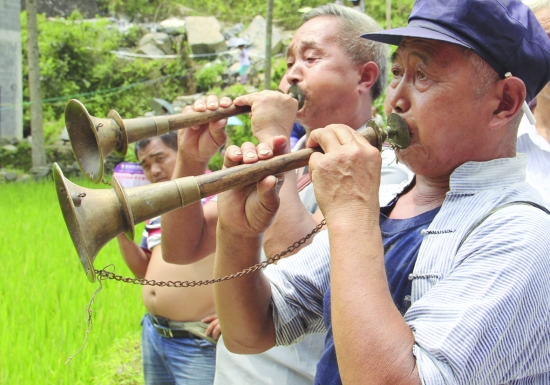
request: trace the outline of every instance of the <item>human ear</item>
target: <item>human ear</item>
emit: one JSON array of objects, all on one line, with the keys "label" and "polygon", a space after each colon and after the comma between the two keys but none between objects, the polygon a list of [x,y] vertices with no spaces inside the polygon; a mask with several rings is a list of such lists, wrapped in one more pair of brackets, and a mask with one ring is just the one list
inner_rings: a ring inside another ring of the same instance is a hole
[{"label": "human ear", "polygon": [[525,100],[526,94],[526,90],[525,85],[522,80],[516,77],[509,77],[500,81],[496,91],[496,95],[499,100],[498,107],[493,112],[489,126],[490,129],[496,129],[506,124],[516,116],[520,111]]},{"label": "human ear", "polygon": [[359,72],[360,78],[358,84],[359,93],[365,93],[369,91],[372,87],[376,81],[379,75],[379,69],[376,63],[372,62],[367,62],[359,67]]}]

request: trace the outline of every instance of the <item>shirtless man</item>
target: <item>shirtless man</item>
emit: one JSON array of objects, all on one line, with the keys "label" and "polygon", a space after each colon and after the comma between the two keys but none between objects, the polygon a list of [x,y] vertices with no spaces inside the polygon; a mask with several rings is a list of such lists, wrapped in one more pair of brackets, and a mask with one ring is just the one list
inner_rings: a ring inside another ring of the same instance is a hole
[{"label": "shirtless man", "polygon": [[[205,385],[213,383],[215,363],[215,345],[220,332],[214,308],[212,285],[186,288],[143,286],[142,296],[147,312],[142,322],[142,353],[144,374],[146,384],[182,384]],[[191,265],[173,265],[163,261],[160,243],[160,218],[156,217],[147,223],[140,246],[130,241],[121,233],[117,238],[124,260],[137,278],[161,281],[204,280],[212,278],[214,255],[209,256]],[[174,132],[136,143],[135,152],[147,179],[152,183],[170,180],[175,166],[177,151],[177,134]]]}]

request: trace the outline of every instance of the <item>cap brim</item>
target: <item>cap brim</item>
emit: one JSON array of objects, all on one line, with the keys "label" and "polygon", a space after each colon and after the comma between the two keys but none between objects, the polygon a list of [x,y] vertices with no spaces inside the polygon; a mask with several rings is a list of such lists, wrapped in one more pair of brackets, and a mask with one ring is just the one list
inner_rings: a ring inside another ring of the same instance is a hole
[{"label": "cap brim", "polygon": [[470,45],[453,37],[437,31],[423,27],[406,26],[408,27],[392,29],[384,31],[375,32],[362,34],[361,37],[366,39],[388,44],[393,45],[399,45],[403,37],[407,37],[427,39],[447,42],[450,43],[460,45],[467,48],[472,48]]}]

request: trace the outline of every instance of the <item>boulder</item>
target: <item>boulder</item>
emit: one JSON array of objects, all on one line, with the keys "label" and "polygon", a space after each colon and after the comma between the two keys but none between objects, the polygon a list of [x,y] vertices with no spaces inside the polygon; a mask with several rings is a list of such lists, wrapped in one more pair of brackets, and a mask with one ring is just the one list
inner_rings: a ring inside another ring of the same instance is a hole
[{"label": "boulder", "polygon": [[187,40],[192,52],[194,55],[211,54],[225,51],[227,48],[224,38],[221,32],[221,26],[218,20],[214,17],[203,17],[194,16],[190,17],[186,17],[185,19],[187,34]]},{"label": "boulder", "polygon": [[50,175],[52,171],[51,166],[38,166],[31,168],[30,173],[33,177],[34,180],[37,181],[43,180]]},{"label": "boulder", "polygon": [[182,108],[188,105],[190,105],[196,100],[200,98],[205,94],[202,93],[196,93],[198,94],[189,95],[185,95],[177,96],[176,99],[171,103],[175,106]]},{"label": "boulder", "polygon": [[159,23],[159,31],[174,35],[185,34],[186,32],[185,24],[185,20],[180,19],[176,17],[171,17],[165,20],[164,20]]},{"label": "boulder", "polygon": [[8,144],[3,146],[2,145],[2,149],[6,151],[17,152],[17,147],[11,144]]},{"label": "boulder", "polygon": [[[174,54],[172,47],[172,41],[170,37],[167,33],[163,32],[153,32],[145,35],[140,39],[139,45],[138,52],[143,52],[149,55],[155,55]],[[159,53],[152,53],[154,52],[161,52]]]},{"label": "boulder", "polygon": [[[249,52],[251,58],[256,55],[263,57],[265,56],[266,23],[266,21],[261,15],[257,15],[245,30],[239,34],[239,37],[246,39],[251,42]],[[274,25],[272,27],[272,55],[275,55],[281,52],[283,48],[282,39],[282,31]]]},{"label": "boulder", "polygon": [[12,172],[7,172],[4,174],[4,178],[6,182],[12,182],[16,180],[17,178],[17,174]]}]

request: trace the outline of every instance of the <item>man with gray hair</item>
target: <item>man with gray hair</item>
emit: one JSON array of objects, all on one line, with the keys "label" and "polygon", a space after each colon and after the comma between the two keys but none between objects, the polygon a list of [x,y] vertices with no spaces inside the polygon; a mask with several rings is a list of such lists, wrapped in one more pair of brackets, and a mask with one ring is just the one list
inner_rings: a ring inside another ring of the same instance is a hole
[{"label": "man with gray hair", "polygon": [[[523,117],[518,130],[518,136],[517,151],[528,155],[527,170],[527,181],[539,191],[545,200],[546,206],[550,208],[550,84],[549,82],[536,97],[536,104],[533,111],[536,122],[533,126],[526,117]],[[550,0],[522,0],[533,12],[540,23],[550,38]]]},{"label": "man with gray hair", "polygon": [[[343,123],[355,128],[363,127],[371,117],[371,106],[374,99],[380,96],[386,84],[388,50],[384,45],[358,38],[366,30],[375,31],[382,30],[373,19],[350,8],[329,4],[312,10],[305,15],[303,25],[296,31],[287,53],[287,71],[279,87],[286,92],[294,83],[300,87],[305,97],[304,106],[297,112],[298,102],[285,93],[267,91],[235,98],[235,105],[251,105],[252,127],[257,139],[265,144],[257,148],[251,143],[244,144],[242,148],[230,147],[225,152],[230,153],[226,163],[250,163],[267,156],[288,151],[287,143],[294,121],[304,125],[308,136],[312,130],[334,123]],[[261,354],[237,355],[230,353],[222,336],[217,346],[216,384],[277,384],[298,385],[313,384],[317,363],[323,351],[324,333],[318,333],[307,337],[297,345],[271,349]],[[213,202],[205,205],[193,205],[162,215],[163,233],[162,246],[172,263],[191,263],[208,255],[216,250],[217,205]],[[306,209],[298,193],[296,172],[286,174],[287,181],[281,194],[283,205],[263,244],[266,255],[271,256],[280,252],[308,233],[323,219],[313,215],[318,207],[314,201]],[[225,141],[224,122],[219,122],[180,131],[180,144],[176,169],[173,177],[179,177],[202,174],[210,158]],[[230,106],[231,99],[208,96],[206,100],[196,101],[193,108],[196,112]],[[312,185],[308,185],[301,193],[313,197]]]}]

